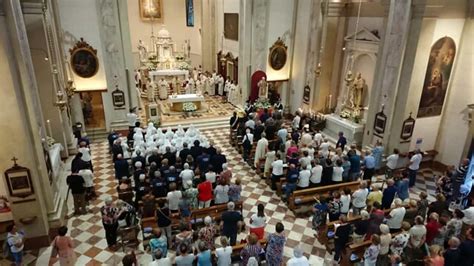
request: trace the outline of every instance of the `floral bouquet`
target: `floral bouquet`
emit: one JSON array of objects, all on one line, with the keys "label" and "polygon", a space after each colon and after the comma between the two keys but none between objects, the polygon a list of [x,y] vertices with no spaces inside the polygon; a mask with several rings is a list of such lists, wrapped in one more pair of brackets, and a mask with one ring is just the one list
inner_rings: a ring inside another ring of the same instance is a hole
[{"label": "floral bouquet", "polygon": [[184,61],[179,61],[177,64],[177,68],[181,70],[190,70],[191,68],[191,66],[189,65],[190,64]]},{"label": "floral bouquet", "polygon": [[193,112],[197,110],[197,106],[193,103],[191,102],[185,102],[183,105],[183,111],[186,112]]},{"label": "floral bouquet", "polygon": [[272,107],[268,99],[266,98],[261,98],[257,100],[254,105],[256,107],[254,108],[261,109],[259,108],[263,109]]}]

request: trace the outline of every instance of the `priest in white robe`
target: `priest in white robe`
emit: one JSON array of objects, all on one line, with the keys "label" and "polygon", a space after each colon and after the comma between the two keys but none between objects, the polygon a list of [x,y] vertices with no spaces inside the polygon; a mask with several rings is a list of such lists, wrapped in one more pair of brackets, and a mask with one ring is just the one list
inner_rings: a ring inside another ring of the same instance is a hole
[{"label": "priest in white robe", "polygon": [[163,79],[162,77],[158,83],[159,87],[159,98],[160,100],[164,100],[168,99],[168,95],[169,85],[167,81]]},{"label": "priest in white robe", "polygon": [[217,79],[218,89],[218,95],[222,96],[224,91],[224,78],[221,76],[223,75],[219,75]]},{"label": "priest in white robe", "polygon": [[196,94],[202,94],[203,92],[203,86],[202,81],[198,79],[198,81],[197,79],[195,83],[196,87]]},{"label": "priest in white robe", "polygon": [[210,79],[209,77],[209,82],[208,80],[209,84],[208,95],[212,95],[211,96],[215,95],[215,87],[216,83],[215,79],[211,77]]},{"label": "priest in white robe", "polygon": [[260,160],[261,159],[265,159],[268,147],[268,141],[266,138],[266,134],[264,133],[262,133],[261,138],[257,143],[256,149],[255,151],[254,166],[257,167]]},{"label": "priest in white robe", "polygon": [[150,79],[148,79],[146,87],[147,89],[147,97],[149,102],[154,102],[155,98],[155,86],[156,84]]}]

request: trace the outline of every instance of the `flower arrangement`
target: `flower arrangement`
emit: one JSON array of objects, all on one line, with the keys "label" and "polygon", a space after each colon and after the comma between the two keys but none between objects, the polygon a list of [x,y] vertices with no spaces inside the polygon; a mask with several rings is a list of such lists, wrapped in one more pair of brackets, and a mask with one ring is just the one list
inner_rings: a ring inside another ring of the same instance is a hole
[{"label": "flower arrangement", "polygon": [[272,107],[272,106],[267,98],[261,98],[257,100],[254,104],[255,108],[259,109],[261,108],[265,109],[263,108],[268,108]]},{"label": "flower arrangement", "polygon": [[338,115],[342,118],[348,119],[353,121],[353,122],[358,124],[361,121],[360,112],[359,110],[355,110],[353,111],[346,109],[345,109]]},{"label": "flower arrangement", "polygon": [[197,110],[197,106],[194,103],[190,102],[186,102],[184,103],[183,104],[183,111],[186,112],[193,112]]},{"label": "flower arrangement", "polygon": [[177,64],[177,69],[184,70],[190,70],[191,68],[190,64],[184,61],[179,61]]}]

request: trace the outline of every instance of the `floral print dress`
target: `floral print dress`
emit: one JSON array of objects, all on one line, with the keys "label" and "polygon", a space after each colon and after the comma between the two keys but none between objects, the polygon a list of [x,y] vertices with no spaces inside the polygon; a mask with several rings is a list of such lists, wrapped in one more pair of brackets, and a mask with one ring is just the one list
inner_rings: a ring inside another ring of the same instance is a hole
[{"label": "floral print dress", "polygon": [[197,200],[198,190],[195,188],[188,188],[185,192],[184,190],[184,195],[183,195],[187,200],[190,208],[193,209],[197,209],[198,205],[198,198]]},{"label": "floral print dress", "polygon": [[266,259],[267,265],[272,266],[278,266],[282,264],[283,254],[283,250],[285,243],[286,239],[285,236],[277,234],[269,234],[267,238]]}]

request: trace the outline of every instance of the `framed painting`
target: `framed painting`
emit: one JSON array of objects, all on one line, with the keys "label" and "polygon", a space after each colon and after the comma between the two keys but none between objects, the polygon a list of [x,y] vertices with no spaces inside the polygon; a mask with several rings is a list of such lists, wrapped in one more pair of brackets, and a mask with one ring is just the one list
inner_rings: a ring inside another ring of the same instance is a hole
[{"label": "framed painting", "polygon": [[70,63],[72,69],[75,74],[80,77],[85,78],[89,78],[95,76],[99,69],[99,61],[97,55],[97,50],[91,46],[81,38],[74,47],[69,50],[71,56]]},{"label": "framed painting", "polygon": [[303,101],[305,104],[309,104],[310,100],[310,97],[311,89],[307,84],[304,88],[303,95]]},{"label": "framed painting", "polygon": [[224,37],[231,40],[238,41],[239,33],[239,14],[235,13],[224,13]]},{"label": "framed painting", "polygon": [[124,92],[120,90],[118,88],[112,92],[112,95],[113,105],[115,108],[116,109],[123,109],[123,108],[125,105],[125,97]]},{"label": "framed painting", "polygon": [[424,80],[421,98],[417,115],[418,118],[436,116],[440,115],[442,111],[450,77],[456,53],[456,45],[453,39],[446,36],[436,41],[431,48]]},{"label": "framed painting", "polygon": [[140,17],[142,20],[151,21],[155,21],[159,23],[163,23],[163,11],[162,0],[138,0],[139,2],[139,7]]},{"label": "framed painting", "polygon": [[194,25],[194,11],[193,0],[186,0],[186,23],[187,27],[193,27]]},{"label": "framed painting", "polygon": [[410,113],[409,117],[403,122],[402,129],[400,136],[400,137],[402,140],[402,142],[409,142],[414,130],[415,121],[416,120],[412,118],[412,113]]},{"label": "framed painting", "polygon": [[380,112],[376,114],[374,124],[374,135],[383,138],[383,137],[385,130],[386,125],[387,117],[384,113],[384,109],[382,107],[382,110]]},{"label": "framed painting", "polygon": [[5,171],[5,177],[9,192],[12,197],[19,197],[24,198],[34,194],[33,184],[32,184],[30,172],[28,168],[22,167],[16,164],[13,167]]},{"label": "framed painting", "polygon": [[285,65],[287,60],[287,47],[281,39],[282,38],[278,38],[277,40],[270,49],[268,60],[270,65],[274,70],[278,70],[282,69]]}]

